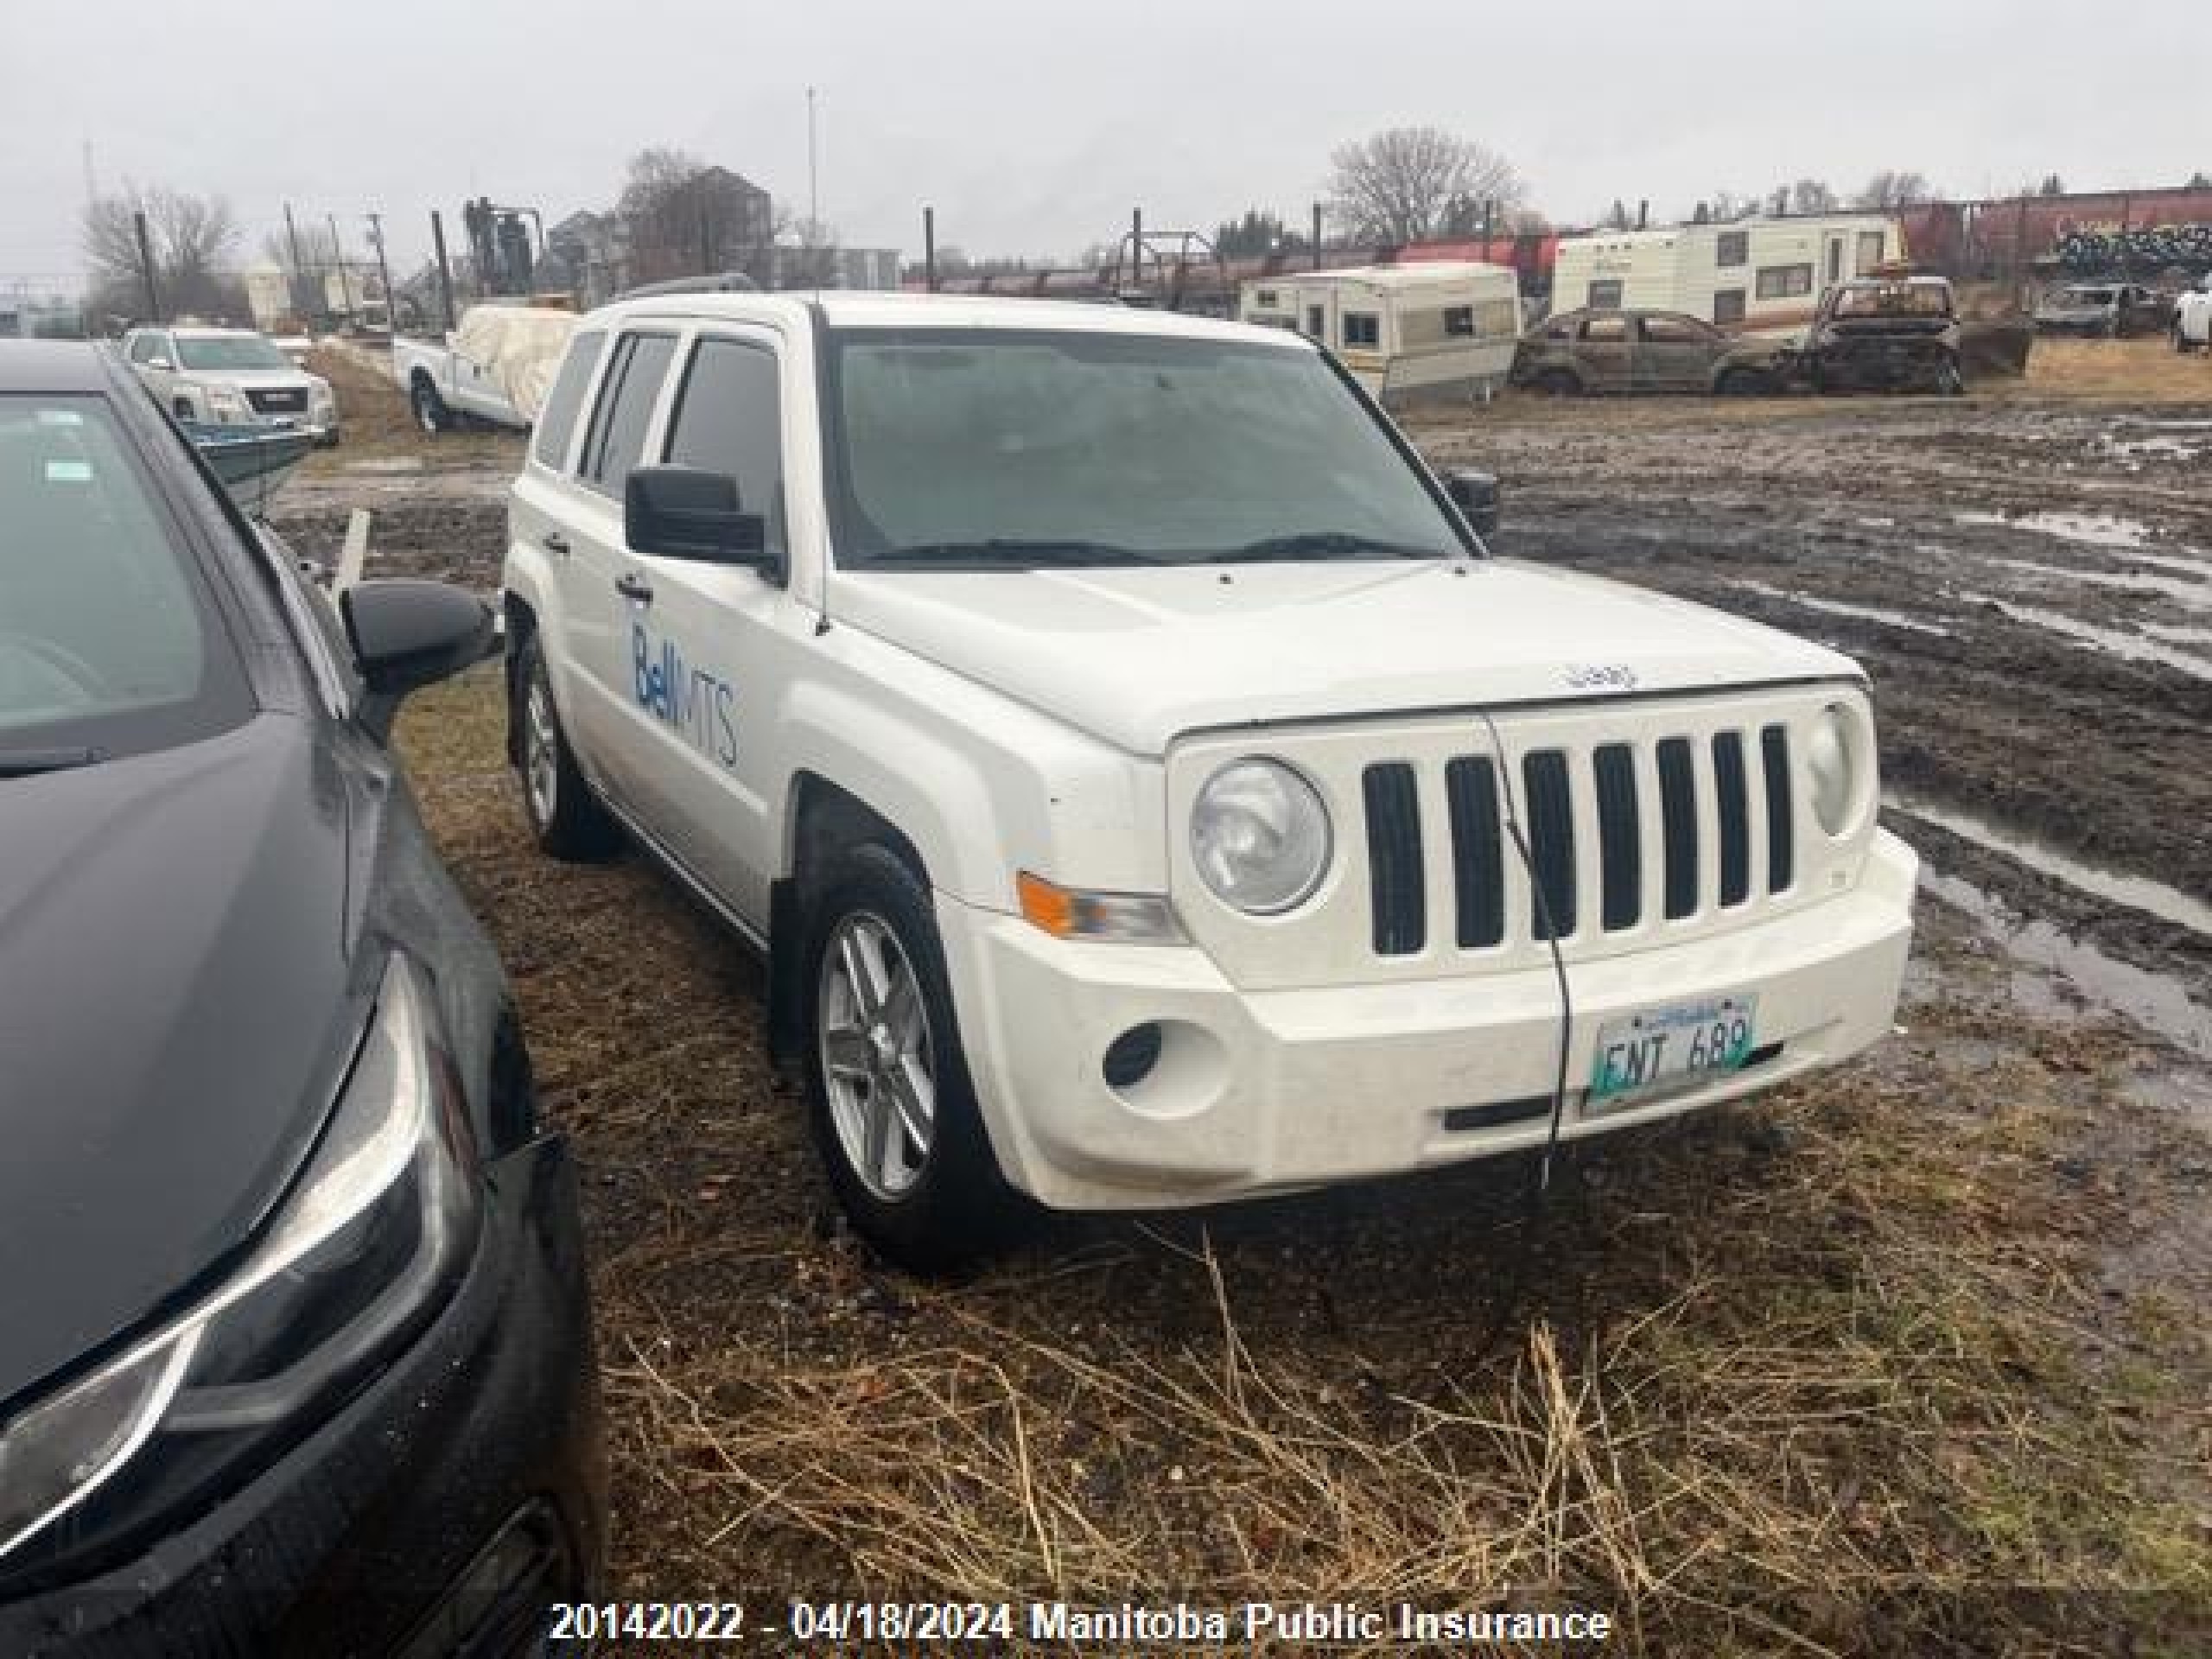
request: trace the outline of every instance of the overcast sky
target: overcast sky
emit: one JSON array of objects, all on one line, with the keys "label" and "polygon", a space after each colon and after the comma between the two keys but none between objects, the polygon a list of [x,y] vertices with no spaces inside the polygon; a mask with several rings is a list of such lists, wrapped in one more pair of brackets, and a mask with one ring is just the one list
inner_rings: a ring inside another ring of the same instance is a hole
[{"label": "overcast sky", "polygon": [[2148,0],[2104,7],[2037,0],[1675,0],[1667,6],[1402,0],[1400,4],[1031,0],[558,4],[550,0],[382,0],[351,6],[231,0],[0,0],[0,283],[76,272],[88,143],[94,175],[227,196],[254,257],[289,200],[302,216],[339,215],[351,241],[366,209],[388,216],[394,264],[411,268],[428,249],[427,212],[481,193],[557,217],[611,203],[636,149],[671,143],[742,172],[803,213],[808,188],[806,86],[819,88],[821,212],[849,243],[918,250],[921,205],[936,204],[941,242],[978,254],[1067,254],[1117,234],[1140,204],[1150,226],[1207,227],[1255,204],[1298,221],[1325,182],[1332,147],[1388,125],[1433,123],[1491,145],[1521,169],[1535,207],[1570,223],[1648,196],[1656,218],[1685,216],[1700,196],[1818,176],[1847,193],[1879,168],[1915,168],[1955,194],[2001,191],[2055,170],[2073,188],[2177,183],[2212,162],[2212,3]]}]

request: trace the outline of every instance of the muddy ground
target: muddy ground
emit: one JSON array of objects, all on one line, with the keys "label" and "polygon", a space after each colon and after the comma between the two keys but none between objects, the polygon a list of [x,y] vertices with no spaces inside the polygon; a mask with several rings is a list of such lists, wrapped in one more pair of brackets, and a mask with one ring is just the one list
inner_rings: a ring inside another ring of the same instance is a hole
[{"label": "muddy ground", "polygon": [[[422,698],[401,734],[432,827],[514,975],[549,1109],[582,1150],[614,1458],[613,1590],[635,1598],[734,1596],[785,1630],[788,1599],[855,1593],[1230,1605],[1249,1598],[1608,1609],[1626,1625],[1611,1651],[1658,1654],[2202,1654],[2212,1643],[2212,362],[2202,401],[2113,402],[2109,354],[2075,396],[2047,384],[1967,399],[1500,404],[1415,429],[1436,459],[1495,467],[1509,492],[1501,551],[1663,588],[1835,642],[1872,675],[1897,826],[1929,859],[1919,946],[1896,1038],[1853,1066],[1657,1134],[1617,1137],[1578,1155],[1534,1227],[1515,1165],[1160,1221],[1061,1218],[970,1283],[925,1287],[884,1268],[838,1224],[787,1093],[761,1058],[754,969],[664,883],[632,861],[580,871],[537,858],[499,760],[495,687],[485,673]],[[496,582],[499,448],[448,467],[437,448],[395,439],[390,453],[342,452],[291,486],[279,520],[303,550],[333,555],[350,505],[376,512],[372,566]]]}]

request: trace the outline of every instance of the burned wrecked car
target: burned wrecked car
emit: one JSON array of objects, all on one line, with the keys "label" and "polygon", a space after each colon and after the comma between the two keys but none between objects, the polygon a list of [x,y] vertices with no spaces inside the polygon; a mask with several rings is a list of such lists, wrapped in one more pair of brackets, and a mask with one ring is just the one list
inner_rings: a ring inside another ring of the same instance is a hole
[{"label": "burned wrecked car", "polygon": [[1555,395],[1592,392],[1667,391],[1745,393],[1779,391],[1789,378],[1791,353],[1787,343],[1769,338],[1731,335],[1696,317],[1675,312],[1595,308],[1573,311],[1551,317],[1522,338],[1512,367],[1511,384]]},{"label": "burned wrecked car", "polygon": [[2139,284],[2122,283],[2070,283],[2048,291],[2034,310],[2033,323],[2037,333],[2103,338],[2122,338],[2164,332],[2171,321],[2175,308],[2171,299]]},{"label": "burned wrecked car", "polygon": [[1877,275],[1839,283],[1825,293],[1806,339],[1803,359],[1806,376],[1815,391],[1860,389],[1961,392],[1961,331],[1950,283],[1933,276]]}]

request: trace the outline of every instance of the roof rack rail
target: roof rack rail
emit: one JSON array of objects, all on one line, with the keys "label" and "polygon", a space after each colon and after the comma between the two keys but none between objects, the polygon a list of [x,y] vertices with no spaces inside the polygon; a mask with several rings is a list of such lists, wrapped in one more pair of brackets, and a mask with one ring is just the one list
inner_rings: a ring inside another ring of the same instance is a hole
[{"label": "roof rack rail", "polygon": [[615,296],[617,302],[648,296],[720,292],[758,292],[760,285],[750,276],[739,270],[671,279],[631,287]]}]

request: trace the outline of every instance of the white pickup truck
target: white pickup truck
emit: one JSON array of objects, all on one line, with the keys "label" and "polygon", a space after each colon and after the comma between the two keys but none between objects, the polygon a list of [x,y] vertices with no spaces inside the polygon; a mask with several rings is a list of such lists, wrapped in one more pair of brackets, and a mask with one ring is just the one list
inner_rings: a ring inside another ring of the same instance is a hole
[{"label": "white pickup truck", "polygon": [[1016,1210],[1009,1189],[1061,1209],[1179,1206],[1405,1171],[1648,1123],[1833,1065],[1888,1032],[1910,940],[1915,855],[1878,825],[1875,734],[1862,671],[1832,650],[1670,598],[1490,556],[1471,521],[1487,480],[1436,477],[1332,359],[1296,334],[1135,309],[912,296],[697,294],[619,302],[580,324],[512,492],[505,570],[512,751],[535,837],[556,857],[603,855],[627,836],[766,958],[771,1049],[804,1060],[811,1122],[833,1185],[862,1232],[909,1265],[939,1267],[988,1245]]},{"label": "white pickup truck", "polygon": [[473,307],[440,342],[396,337],[391,346],[393,377],[407,395],[416,422],[425,433],[435,435],[467,420],[523,430],[531,426],[576,320],[570,313],[517,303]]},{"label": "white pickup truck", "polygon": [[2195,289],[2178,296],[2171,327],[2171,338],[2176,351],[2183,353],[2202,351],[2212,346],[2212,276],[2209,276]]}]

